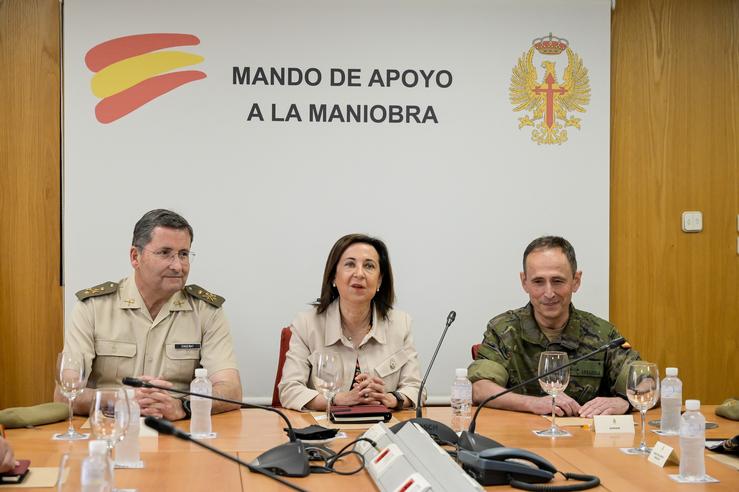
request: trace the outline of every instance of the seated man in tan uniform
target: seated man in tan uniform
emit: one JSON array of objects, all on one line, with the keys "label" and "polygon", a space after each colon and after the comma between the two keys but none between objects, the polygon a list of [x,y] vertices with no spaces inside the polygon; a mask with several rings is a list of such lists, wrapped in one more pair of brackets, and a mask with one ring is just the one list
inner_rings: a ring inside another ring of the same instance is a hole
[{"label": "seated man in tan uniform", "polygon": [[[194,231],[182,216],[167,210],[157,209],[146,213],[135,225],[130,253],[134,274],[118,283],[109,282],[78,292],[79,302],[75,305],[65,338],[65,351],[84,354],[89,375],[88,388],[117,387],[125,376],[138,377],[159,385],[187,390],[197,367],[205,367],[213,386],[213,395],[241,401],[242,389],[228,324],[221,307],[224,299],[195,285],[185,285],[194,254],[190,250]],[[138,389],[136,395],[142,414],[176,420],[189,417],[188,402],[164,391],[153,389]],[[73,401],[75,414],[88,414],[94,391],[86,391]],[[216,413],[238,408],[233,405],[213,401],[212,412]],[[54,399],[61,401],[65,399],[57,392]]]}]

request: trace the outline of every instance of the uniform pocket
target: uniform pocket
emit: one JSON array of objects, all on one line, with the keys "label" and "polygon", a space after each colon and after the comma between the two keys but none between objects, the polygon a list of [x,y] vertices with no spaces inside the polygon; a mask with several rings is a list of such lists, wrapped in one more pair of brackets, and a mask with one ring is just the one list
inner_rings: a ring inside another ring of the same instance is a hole
[{"label": "uniform pocket", "polygon": [[384,381],[386,391],[392,391],[398,387],[401,368],[408,362],[410,355],[407,350],[401,350],[391,355],[375,367],[374,371]]},{"label": "uniform pocket", "polygon": [[95,340],[95,360],[90,378],[97,387],[118,384],[123,377],[132,376],[135,368],[135,358],[137,350],[136,344],[132,342],[109,340]]},{"label": "uniform pocket", "polygon": [[172,382],[190,382],[193,378],[194,372],[200,365],[200,341],[191,343],[170,343],[166,344],[165,351],[166,355],[165,372],[168,380]]},{"label": "uniform pocket", "polygon": [[581,404],[583,404],[592,399],[596,396],[602,380],[604,373],[603,361],[593,360],[584,360],[570,367],[570,381],[567,392]]}]

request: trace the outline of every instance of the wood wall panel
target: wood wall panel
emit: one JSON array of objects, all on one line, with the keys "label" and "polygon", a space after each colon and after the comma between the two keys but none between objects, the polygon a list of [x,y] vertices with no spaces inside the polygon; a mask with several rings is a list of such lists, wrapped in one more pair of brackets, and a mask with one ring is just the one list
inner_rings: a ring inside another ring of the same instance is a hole
[{"label": "wood wall panel", "polygon": [[[697,398],[706,403],[719,403],[728,396],[739,396],[739,371],[737,337],[739,330],[739,257],[737,253],[737,218],[739,207],[739,1],[733,0],[619,0],[612,18],[611,279],[610,311],[612,320],[648,359],[657,362],[662,370],[669,365],[678,367],[685,386],[683,398]],[[681,231],[681,212],[688,210],[703,211],[704,232],[688,234]]]},{"label": "wood wall panel", "polygon": [[0,407],[31,405],[52,400],[56,354],[62,347],[62,290],[60,286],[60,45],[59,0],[1,0],[0,6]]},{"label": "wood wall panel", "polygon": [[[612,23],[611,236],[611,318],[648,360],[680,367],[686,396],[714,404],[729,395],[739,396],[739,365],[736,360],[739,325],[739,257],[736,253],[736,216],[739,212],[739,16],[739,0],[618,0]],[[0,0],[0,245],[0,407],[39,403],[50,399],[54,358],[62,343],[62,294],[59,286],[60,238],[59,101],[60,53],[58,0]],[[687,235],[679,230],[682,210],[702,210],[705,232]]]}]

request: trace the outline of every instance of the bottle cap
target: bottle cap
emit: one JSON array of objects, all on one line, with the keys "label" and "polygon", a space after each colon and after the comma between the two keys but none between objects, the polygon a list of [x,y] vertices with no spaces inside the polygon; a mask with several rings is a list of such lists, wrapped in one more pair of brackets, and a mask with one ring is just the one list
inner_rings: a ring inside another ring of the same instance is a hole
[{"label": "bottle cap", "polygon": [[696,411],[700,409],[700,400],[686,400],[685,402],[686,410],[691,411]]},{"label": "bottle cap", "polygon": [[203,368],[198,368],[196,369],[195,370],[195,377],[198,378],[206,378],[208,377],[208,373],[207,369]]},{"label": "bottle cap", "polygon": [[135,397],[135,389],[133,388],[126,388],[126,394],[129,401],[129,404]]},{"label": "bottle cap", "polygon": [[457,378],[467,377],[467,369],[465,368],[458,368],[455,370],[455,374]]},{"label": "bottle cap", "polygon": [[102,440],[91,440],[88,444],[89,453],[91,456],[94,455],[107,454],[107,443]]},{"label": "bottle cap", "polygon": [[666,370],[666,375],[669,377],[676,377],[678,374],[678,368],[672,367],[667,367]]}]

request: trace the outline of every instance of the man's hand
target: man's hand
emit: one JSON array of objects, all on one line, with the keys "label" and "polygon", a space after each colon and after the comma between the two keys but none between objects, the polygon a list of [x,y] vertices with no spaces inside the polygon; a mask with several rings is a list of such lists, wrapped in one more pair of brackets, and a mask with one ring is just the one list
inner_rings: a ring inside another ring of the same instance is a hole
[{"label": "man's hand", "polygon": [[[570,416],[577,415],[580,409],[580,405],[573,399],[565,393],[560,393],[555,400],[555,414],[558,416]],[[552,413],[552,399],[549,395],[542,397],[531,397],[527,398],[527,410],[534,414],[547,415]]]},{"label": "man's hand", "polygon": [[622,398],[618,397],[598,397],[589,401],[582,406],[579,411],[579,415],[583,417],[591,417],[595,415],[619,415],[623,414],[628,410],[629,406],[628,402]]},{"label": "man's hand", "polygon": [[[526,412],[544,415],[552,413],[552,400],[550,396],[538,397],[509,393],[489,402],[487,405],[493,408]],[[489,397],[506,390],[495,382],[488,380],[478,380],[473,383],[473,401],[478,404]],[[574,399],[563,393],[556,397],[555,404],[555,414],[559,416],[572,415],[577,415],[580,409],[580,405]]]},{"label": "man's hand", "polygon": [[15,460],[13,451],[8,442],[4,438],[0,437],[0,473],[6,472],[14,469],[17,464],[16,460]]},{"label": "man's hand", "polygon": [[[183,419],[186,415],[182,407],[182,401],[172,396],[167,392],[162,390],[151,388],[140,388],[136,390],[136,399],[141,408],[141,416],[153,416],[159,418],[165,418],[172,421]],[[140,379],[149,383],[168,388],[172,388],[173,384],[166,380],[150,376],[141,376]]]}]

